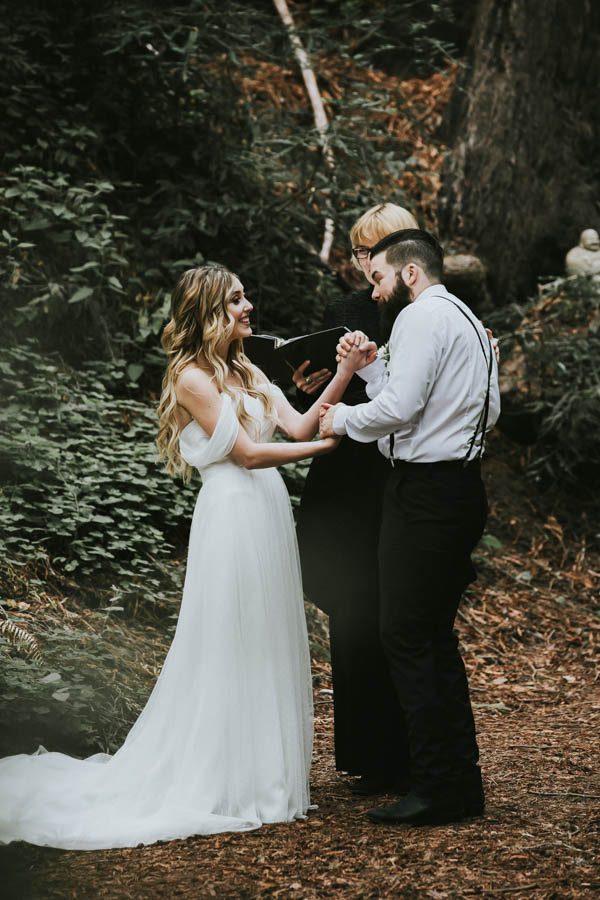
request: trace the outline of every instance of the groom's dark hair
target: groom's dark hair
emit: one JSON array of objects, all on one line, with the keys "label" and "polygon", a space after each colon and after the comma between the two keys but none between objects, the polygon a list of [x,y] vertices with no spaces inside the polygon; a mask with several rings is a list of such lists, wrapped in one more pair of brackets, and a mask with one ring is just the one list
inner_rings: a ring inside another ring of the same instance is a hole
[{"label": "groom's dark hair", "polygon": [[372,259],[381,252],[386,251],[385,259],[398,272],[406,265],[411,262],[419,263],[428,277],[441,281],[443,273],[443,249],[435,237],[429,232],[419,229],[403,229],[389,234],[372,247],[368,256]]}]

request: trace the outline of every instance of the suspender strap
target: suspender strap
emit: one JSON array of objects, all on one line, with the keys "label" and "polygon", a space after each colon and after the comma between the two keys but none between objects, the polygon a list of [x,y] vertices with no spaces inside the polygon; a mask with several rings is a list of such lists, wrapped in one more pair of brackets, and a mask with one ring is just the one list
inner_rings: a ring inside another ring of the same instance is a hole
[{"label": "suspender strap", "polygon": [[448,297],[445,297],[467,320],[473,328],[479,342],[487,367],[487,384],[485,400],[466,454],[463,460],[465,466],[470,462],[469,458],[480,430],[481,430],[481,441],[479,449],[475,459],[480,459],[483,453],[489,410],[490,390],[493,365],[493,350],[489,336],[487,337],[489,353],[489,360],[486,353],[483,342],[476,325],[470,316],[456,303]]}]

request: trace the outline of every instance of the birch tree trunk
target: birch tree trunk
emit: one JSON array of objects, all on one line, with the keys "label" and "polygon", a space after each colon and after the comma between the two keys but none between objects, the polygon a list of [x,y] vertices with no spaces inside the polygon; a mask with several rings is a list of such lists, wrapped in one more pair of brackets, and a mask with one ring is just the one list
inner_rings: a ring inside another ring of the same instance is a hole
[{"label": "birch tree trunk", "polygon": [[[274,5],[287,31],[294,55],[300,67],[309,100],[312,106],[314,122],[320,138],[326,167],[333,174],[335,167],[334,153],[330,144],[328,135],[329,123],[318,87],[315,74],[296,28],[286,0],[273,0]],[[332,217],[326,217],[325,222],[323,240],[319,256],[323,263],[328,263],[333,242],[334,234],[334,223]]]}]

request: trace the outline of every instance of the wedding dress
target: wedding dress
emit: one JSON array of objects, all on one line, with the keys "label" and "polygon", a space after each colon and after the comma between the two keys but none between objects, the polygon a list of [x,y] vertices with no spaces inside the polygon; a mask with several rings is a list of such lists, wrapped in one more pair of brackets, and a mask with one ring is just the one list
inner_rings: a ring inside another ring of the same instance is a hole
[{"label": "wedding dress", "polygon": [[[285,486],[276,468],[245,470],[228,458],[240,427],[231,398],[223,393],[218,425],[210,438],[194,420],[181,431],[180,446],[183,459],[200,470],[203,482],[192,520],[184,593],[175,636],[152,694],[121,748],[113,756],[101,753],[82,760],[42,749],[32,755],[19,754],[0,760],[0,843],[18,840],[67,849],[94,849],[131,846],[193,835],[255,829],[263,823],[282,822],[304,817],[309,805],[308,779],[312,745],[312,700],[309,654],[298,555],[291,509]],[[274,429],[259,399],[243,395],[244,406],[257,424],[262,442],[271,440]]]}]

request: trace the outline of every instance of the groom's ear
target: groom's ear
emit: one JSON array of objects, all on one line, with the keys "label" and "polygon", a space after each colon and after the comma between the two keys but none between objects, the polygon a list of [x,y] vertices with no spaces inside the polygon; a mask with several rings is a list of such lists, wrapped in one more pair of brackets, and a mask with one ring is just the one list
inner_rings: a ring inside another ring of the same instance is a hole
[{"label": "groom's ear", "polygon": [[405,266],[403,270],[403,274],[406,280],[407,286],[411,286],[415,284],[419,277],[419,267],[415,263],[411,262]]}]

